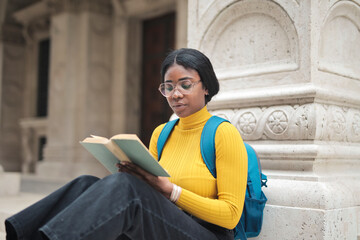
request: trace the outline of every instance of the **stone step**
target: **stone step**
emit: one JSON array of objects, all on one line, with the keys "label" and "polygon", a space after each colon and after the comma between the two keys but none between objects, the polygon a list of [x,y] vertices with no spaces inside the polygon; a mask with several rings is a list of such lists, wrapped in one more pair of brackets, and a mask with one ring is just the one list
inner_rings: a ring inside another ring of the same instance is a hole
[{"label": "stone step", "polygon": [[31,205],[57,189],[62,186],[70,180],[68,179],[55,179],[41,178],[35,175],[21,175],[20,184],[20,191],[16,194],[6,194],[0,196],[0,240],[5,240],[5,227],[4,223],[5,219]]},{"label": "stone step", "polygon": [[34,175],[21,175],[20,192],[34,193],[39,194],[46,194],[46,195],[54,191],[64,185],[72,179],[57,179],[45,178]]},{"label": "stone step", "polygon": [[45,196],[44,194],[26,193],[18,193],[20,194],[9,196],[1,196],[0,199],[0,240],[5,239],[5,227],[4,223],[6,219],[7,218],[12,215],[18,212],[36,202]]}]

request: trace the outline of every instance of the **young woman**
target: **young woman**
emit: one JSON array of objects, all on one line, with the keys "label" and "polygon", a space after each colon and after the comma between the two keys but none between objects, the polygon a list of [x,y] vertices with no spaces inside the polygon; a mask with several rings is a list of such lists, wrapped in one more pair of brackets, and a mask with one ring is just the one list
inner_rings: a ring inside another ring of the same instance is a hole
[{"label": "young woman", "polygon": [[[205,165],[200,152],[200,138],[203,127],[211,115],[207,110],[206,105],[219,90],[219,84],[209,59],[199,51],[192,49],[179,49],[170,53],[163,62],[161,70],[162,80],[159,90],[166,98],[171,108],[180,119],[166,143],[161,156],[160,163],[170,174],[170,178],[153,176],[132,163],[119,163],[119,173],[101,179],[91,176],[81,176],[28,208],[6,220],[7,239],[101,239],[105,240],[120,239],[223,239],[227,240],[234,239],[233,230],[241,216],[244,202],[247,178],[247,155],[239,133],[230,123],[222,123],[217,129],[215,138],[217,178],[213,177]],[[164,124],[155,129],[152,136],[149,151],[157,159],[157,141]]]}]

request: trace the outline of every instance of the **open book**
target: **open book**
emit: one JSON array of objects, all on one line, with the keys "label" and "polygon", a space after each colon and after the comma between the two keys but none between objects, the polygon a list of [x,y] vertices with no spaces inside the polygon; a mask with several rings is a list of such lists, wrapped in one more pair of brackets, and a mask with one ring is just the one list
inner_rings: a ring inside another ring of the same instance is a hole
[{"label": "open book", "polygon": [[90,153],[112,173],[116,173],[118,169],[115,164],[121,161],[129,161],[139,166],[150,173],[156,176],[164,176],[169,177],[169,175],[165,169],[163,169],[156,159],[155,160],[146,147],[141,141],[135,134],[121,134],[113,136],[109,139],[102,137],[92,135],[80,142]]}]

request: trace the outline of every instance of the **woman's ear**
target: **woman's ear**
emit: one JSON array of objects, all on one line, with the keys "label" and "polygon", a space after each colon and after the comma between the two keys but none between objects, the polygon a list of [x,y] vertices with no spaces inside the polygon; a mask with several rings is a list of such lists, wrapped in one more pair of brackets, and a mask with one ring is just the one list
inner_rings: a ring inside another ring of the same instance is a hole
[{"label": "woman's ear", "polygon": [[205,89],[205,95],[209,95],[208,90],[209,89]]}]

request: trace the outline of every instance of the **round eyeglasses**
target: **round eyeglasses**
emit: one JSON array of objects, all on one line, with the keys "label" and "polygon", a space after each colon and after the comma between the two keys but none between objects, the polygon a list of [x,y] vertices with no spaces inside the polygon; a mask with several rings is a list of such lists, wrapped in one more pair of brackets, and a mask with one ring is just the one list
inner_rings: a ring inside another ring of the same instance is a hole
[{"label": "round eyeglasses", "polygon": [[196,84],[197,84],[202,81],[200,80],[196,81],[198,82],[193,82],[189,80],[180,80],[175,86],[174,84],[169,82],[161,83],[159,87],[159,90],[161,94],[165,97],[170,97],[175,91],[176,88],[180,93],[185,94],[190,94]]}]

